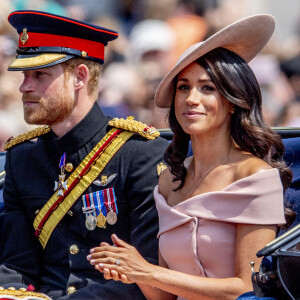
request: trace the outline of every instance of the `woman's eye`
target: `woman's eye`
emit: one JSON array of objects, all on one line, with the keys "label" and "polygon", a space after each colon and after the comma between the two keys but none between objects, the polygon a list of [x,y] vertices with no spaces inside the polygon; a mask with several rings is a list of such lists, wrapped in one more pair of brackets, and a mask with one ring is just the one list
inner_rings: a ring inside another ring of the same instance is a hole
[{"label": "woman's eye", "polygon": [[214,87],[209,85],[206,85],[201,88],[204,90],[209,91],[213,91],[216,89]]},{"label": "woman's eye", "polygon": [[188,89],[188,86],[183,84],[182,85],[178,85],[177,89],[180,90],[184,90]]}]

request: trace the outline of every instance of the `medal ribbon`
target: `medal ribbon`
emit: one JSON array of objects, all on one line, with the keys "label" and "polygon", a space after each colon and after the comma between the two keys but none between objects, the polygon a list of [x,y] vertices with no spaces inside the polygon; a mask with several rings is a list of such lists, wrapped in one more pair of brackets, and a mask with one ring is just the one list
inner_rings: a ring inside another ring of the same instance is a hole
[{"label": "medal ribbon", "polygon": [[97,216],[98,215],[102,212],[105,217],[107,213],[106,210],[106,208],[104,204],[104,200],[102,195],[102,191],[95,191],[97,192],[93,193],[94,201],[95,205],[96,203],[98,204],[94,206],[96,207]]},{"label": "medal ribbon", "polygon": [[93,199],[91,195],[93,194],[87,194],[82,196],[83,204],[83,213],[87,215],[88,216],[92,214],[93,215],[96,217],[95,210],[95,206],[90,202],[94,202],[89,200],[91,199],[89,198]]},{"label": "medal ribbon", "polygon": [[64,167],[65,165],[66,157],[66,153],[63,153],[63,154],[60,160],[59,167],[60,168]]},{"label": "medal ribbon", "polygon": [[36,217],[33,224],[36,231],[35,233],[44,249],[53,231],[64,216],[82,194],[92,183],[99,175],[114,155],[133,134],[135,133],[114,128],[113,127],[106,135],[83,160],[70,176],[68,179],[68,190],[65,191],[63,196],[58,196],[56,192],[42,208]]},{"label": "medal ribbon", "polygon": [[116,204],[116,197],[113,188],[110,188],[103,190],[104,201],[105,205],[108,210],[112,210],[116,213],[118,213],[117,207]]}]

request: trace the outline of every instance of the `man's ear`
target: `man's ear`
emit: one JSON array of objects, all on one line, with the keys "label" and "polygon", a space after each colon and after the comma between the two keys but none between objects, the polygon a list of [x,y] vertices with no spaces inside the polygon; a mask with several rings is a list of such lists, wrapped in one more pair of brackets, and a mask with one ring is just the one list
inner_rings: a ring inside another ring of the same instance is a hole
[{"label": "man's ear", "polygon": [[88,67],[84,64],[79,64],[75,69],[75,74],[74,83],[75,89],[80,89],[86,85],[88,81],[89,75],[89,71]]}]

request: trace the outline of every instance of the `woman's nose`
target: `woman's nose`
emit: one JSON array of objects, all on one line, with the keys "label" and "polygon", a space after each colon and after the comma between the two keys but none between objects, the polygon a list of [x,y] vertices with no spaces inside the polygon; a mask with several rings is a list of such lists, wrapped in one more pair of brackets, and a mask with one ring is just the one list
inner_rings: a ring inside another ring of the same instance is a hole
[{"label": "woman's nose", "polygon": [[188,96],[185,101],[187,105],[198,105],[200,101],[200,96],[198,90],[196,88],[192,88],[189,93]]}]

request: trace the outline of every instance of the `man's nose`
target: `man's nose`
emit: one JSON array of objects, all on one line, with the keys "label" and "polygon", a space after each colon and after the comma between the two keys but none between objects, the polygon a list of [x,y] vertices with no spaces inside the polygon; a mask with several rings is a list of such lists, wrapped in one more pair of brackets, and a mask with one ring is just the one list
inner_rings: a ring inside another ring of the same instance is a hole
[{"label": "man's nose", "polygon": [[29,76],[25,76],[23,81],[19,88],[19,91],[22,93],[33,91],[33,84],[32,80]]}]

